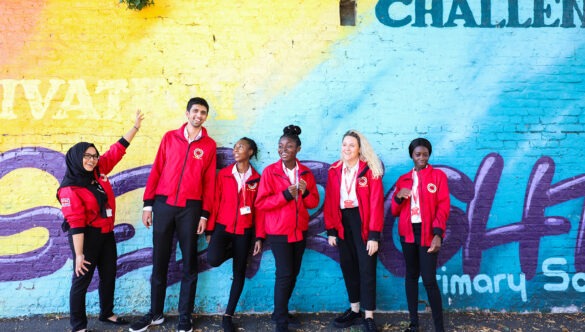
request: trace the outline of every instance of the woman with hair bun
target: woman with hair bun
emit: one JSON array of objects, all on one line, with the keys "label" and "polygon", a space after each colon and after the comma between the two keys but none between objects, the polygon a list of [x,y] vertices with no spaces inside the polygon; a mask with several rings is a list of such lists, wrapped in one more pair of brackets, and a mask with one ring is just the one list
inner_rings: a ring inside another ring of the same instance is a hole
[{"label": "woman with hair bun", "polygon": [[232,283],[228,303],[222,321],[222,327],[225,332],[237,331],[232,321],[233,316],[244,286],[248,254],[252,246],[254,236],[256,237],[253,251],[253,255],[257,255],[262,250],[262,242],[265,237],[263,223],[258,217],[254,204],[257,194],[261,175],[250,165],[250,159],[256,156],[258,149],[254,139],[243,137],[235,143],[233,149],[234,163],[220,170],[216,178],[214,205],[209,218],[206,229],[208,246],[207,253],[207,261],[213,267],[217,267],[233,256],[233,268]]},{"label": "woman with hair bun", "polygon": [[305,251],[309,217],[308,209],[317,208],[319,201],[319,195],[314,177],[310,169],[298,161],[297,154],[301,149],[301,142],[299,138],[301,127],[290,125],[284,128],[278,144],[278,153],[280,160],[266,167],[261,178],[258,195],[256,201],[256,208],[260,210],[263,215],[266,235],[271,245],[276,267],[276,273],[274,292],[274,310],[271,318],[276,322],[277,332],[288,331],[288,325],[298,324],[298,320],[288,313],[288,304],[294,289],[301,265],[303,253]]},{"label": "woman with hair bun", "polygon": [[[325,200],[323,209],[325,225],[327,231],[329,245],[339,247],[340,264],[350,303],[350,307],[341,315],[334,319],[333,325],[338,328],[346,328],[363,321],[365,331],[372,332],[377,330],[373,315],[376,305],[376,269],[379,243],[384,221],[383,185],[382,184],[383,168],[379,159],[364,136],[356,130],[349,130],[343,135],[341,149],[341,159],[332,164],[328,172]],[[361,312],[360,307],[365,308],[365,315]]]},{"label": "woman with hair bun", "polygon": [[399,216],[398,230],[406,267],[405,288],[410,320],[410,325],[404,332],[419,332],[418,311],[418,280],[421,275],[429,301],[436,332],[444,332],[444,326],[441,295],[436,278],[437,260],[446,228],[446,224],[450,210],[450,198],[447,177],[441,170],[433,168],[428,162],[432,151],[432,145],[426,138],[416,138],[409,145],[409,155],[415,165],[413,169],[400,177],[397,181],[391,204],[392,215]]}]

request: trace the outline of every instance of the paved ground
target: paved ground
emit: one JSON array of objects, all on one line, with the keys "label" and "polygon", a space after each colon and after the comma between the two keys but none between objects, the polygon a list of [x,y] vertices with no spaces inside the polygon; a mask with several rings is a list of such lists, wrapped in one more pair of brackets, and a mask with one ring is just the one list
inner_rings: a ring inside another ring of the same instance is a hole
[{"label": "paved ground", "polygon": [[[585,331],[585,314],[519,314],[468,312],[460,313],[448,311],[445,315],[447,331],[462,332],[522,332],[533,331],[552,332],[556,331],[565,332],[576,332]],[[0,319],[0,331],[69,331],[68,317],[58,316],[34,316],[15,319]],[[361,331],[361,326],[356,326],[346,329],[335,329],[330,323],[335,315],[331,313],[319,313],[317,314],[300,314],[301,327],[295,330],[304,332],[323,331],[354,332]],[[274,326],[270,320],[269,315],[243,315],[234,317],[234,321],[240,332],[247,331],[274,331]],[[403,331],[408,323],[406,313],[377,313],[376,318],[380,331]],[[202,316],[194,315],[194,331],[221,331],[221,316]],[[128,327],[117,327],[98,321],[96,317],[90,317],[89,327],[90,331],[128,331]],[[161,326],[149,328],[149,332],[175,331],[179,319],[175,316],[168,316],[166,322]],[[421,332],[432,331],[430,313],[421,314]],[[138,317],[127,317],[134,321]]]}]

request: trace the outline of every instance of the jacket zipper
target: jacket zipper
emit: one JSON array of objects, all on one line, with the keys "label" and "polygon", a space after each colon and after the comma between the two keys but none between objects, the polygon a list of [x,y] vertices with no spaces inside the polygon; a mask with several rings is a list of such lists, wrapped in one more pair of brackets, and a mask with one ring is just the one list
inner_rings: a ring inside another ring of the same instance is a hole
[{"label": "jacket zipper", "polygon": [[[240,196],[238,191],[237,190],[237,180],[236,183],[237,201],[236,216],[234,226],[234,235],[236,232],[238,220],[239,215],[238,210],[240,207]],[[245,188],[245,183],[243,183],[242,186],[242,190],[246,189]],[[232,177],[233,179],[233,176]]]},{"label": "jacket zipper", "polygon": [[190,146],[193,142],[192,142],[188,144],[188,146],[185,157],[184,162],[178,184],[177,189],[175,203],[176,206],[178,203],[178,198],[182,181],[182,176],[183,176],[189,154]]}]

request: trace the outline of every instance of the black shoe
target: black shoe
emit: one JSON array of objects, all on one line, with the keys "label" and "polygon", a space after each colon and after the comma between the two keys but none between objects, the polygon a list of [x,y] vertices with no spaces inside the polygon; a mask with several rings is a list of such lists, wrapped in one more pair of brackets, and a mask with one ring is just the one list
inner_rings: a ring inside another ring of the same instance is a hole
[{"label": "black shoe", "polygon": [[224,315],[222,319],[222,327],[224,332],[234,332],[236,331],[232,321],[232,316]]},{"label": "black shoe", "polygon": [[356,313],[349,308],[341,315],[335,318],[333,322],[333,325],[338,328],[346,328],[360,323],[363,316],[361,311]]},{"label": "black shoe", "polygon": [[277,322],[275,331],[278,332],[289,332],[288,325],[287,323],[278,323]]},{"label": "black shoe", "polygon": [[363,322],[364,328],[366,332],[377,332],[378,330],[375,322],[373,318],[366,318]]},{"label": "black shoe", "polygon": [[419,332],[418,324],[416,324],[410,323],[408,328],[405,330],[403,331],[406,332]]},{"label": "black shoe", "polygon": [[111,320],[108,318],[99,317],[99,321],[111,324],[118,325],[126,325],[130,323],[124,319],[118,316],[116,320]]},{"label": "black shoe", "polygon": [[147,313],[149,314],[144,315],[139,321],[131,325],[130,329],[128,330],[131,332],[140,332],[144,331],[150,326],[159,325],[163,323],[165,318],[162,314],[156,315],[156,316],[151,313]]},{"label": "black shoe", "polygon": [[191,319],[190,315],[181,315],[179,318],[179,323],[177,327],[177,332],[191,332],[193,331]]},{"label": "black shoe", "polygon": [[[292,327],[293,328],[299,328],[301,325],[300,320],[295,316],[289,313],[287,316],[287,320],[288,326]],[[271,316],[271,321],[275,323],[277,323],[275,318],[273,313]]]}]

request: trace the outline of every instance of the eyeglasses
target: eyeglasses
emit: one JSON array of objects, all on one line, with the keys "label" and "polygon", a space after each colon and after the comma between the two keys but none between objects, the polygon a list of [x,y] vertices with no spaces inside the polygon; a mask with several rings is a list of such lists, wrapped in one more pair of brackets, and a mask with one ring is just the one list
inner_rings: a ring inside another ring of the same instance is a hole
[{"label": "eyeglasses", "polygon": [[83,159],[88,159],[86,160],[92,159],[97,160],[95,161],[99,160],[99,155],[96,154],[96,155],[85,153],[83,155]]}]

